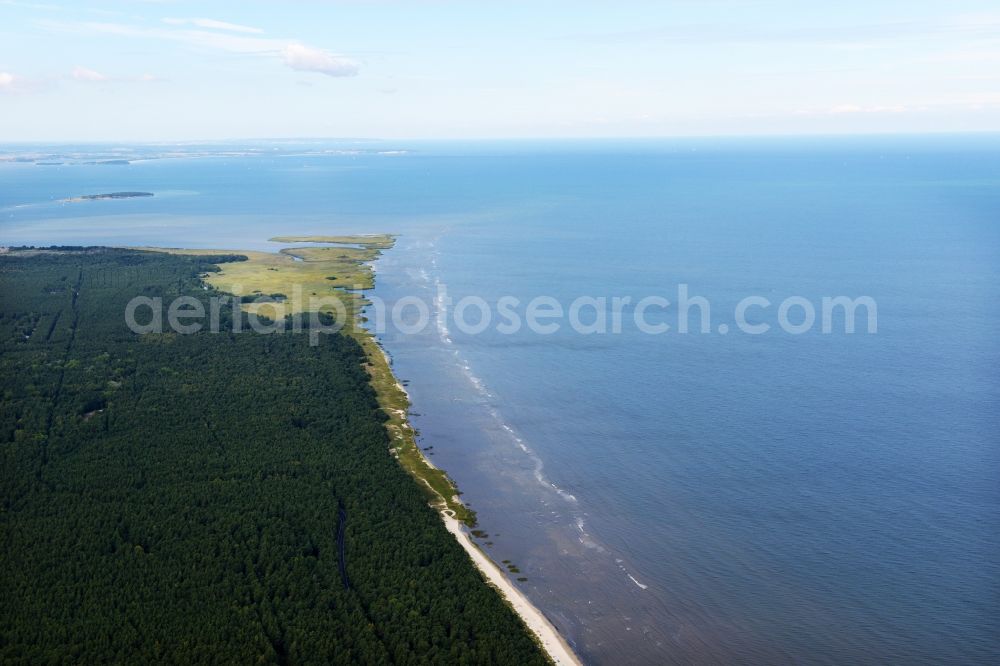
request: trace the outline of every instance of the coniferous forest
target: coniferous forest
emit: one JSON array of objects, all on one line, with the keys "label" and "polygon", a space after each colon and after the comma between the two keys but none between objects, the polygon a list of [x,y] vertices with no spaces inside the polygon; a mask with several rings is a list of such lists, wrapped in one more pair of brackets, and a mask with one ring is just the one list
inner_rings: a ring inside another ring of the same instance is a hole
[{"label": "coniferous forest", "polygon": [[309,346],[309,335],[231,333],[232,309],[222,309],[221,333],[136,335],[125,325],[125,305],[133,296],[211,298],[197,276],[237,257],[195,257],[94,248],[11,253],[0,257],[0,362],[3,397],[0,412],[0,660],[4,663],[385,663],[529,664],[546,662],[520,621],[484,580],[426,502],[425,496],[388,453],[389,443],[358,344],[344,334],[320,335],[320,345]]}]

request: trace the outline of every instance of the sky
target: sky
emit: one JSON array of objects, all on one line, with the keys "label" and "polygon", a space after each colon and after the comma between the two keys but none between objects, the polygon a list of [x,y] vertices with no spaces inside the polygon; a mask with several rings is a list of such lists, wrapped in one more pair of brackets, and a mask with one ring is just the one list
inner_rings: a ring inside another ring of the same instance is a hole
[{"label": "sky", "polygon": [[626,137],[1000,131],[1000,2],[972,0],[841,0],[832,3],[801,0],[504,0],[257,0],[188,2],[183,0],[0,0],[0,141],[158,141],[296,137],[435,138]]}]

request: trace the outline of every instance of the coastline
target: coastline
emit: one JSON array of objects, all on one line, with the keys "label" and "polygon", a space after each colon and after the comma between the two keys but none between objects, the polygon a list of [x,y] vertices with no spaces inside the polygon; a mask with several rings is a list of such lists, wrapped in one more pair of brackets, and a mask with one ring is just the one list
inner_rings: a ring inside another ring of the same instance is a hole
[{"label": "coastline", "polygon": [[446,527],[466,551],[487,582],[497,590],[535,637],[547,655],[558,666],[569,664],[578,666],[582,664],[567,641],[541,611],[511,582],[507,576],[471,539],[461,523],[456,519],[448,514],[446,509],[439,512]]},{"label": "coastline", "polygon": [[[286,248],[277,253],[233,250],[187,250],[179,248],[140,247],[135,249],[182,254],[239,254],[249,257],[247,262],[220,265],[220,272],[204,276],[203,280],[220,291],[240,296],[248,291],[272,293],[274,273],[279,271],[288,278],[288,271],[297,271],[295,286],[304,285],[318,274],[335,264],[336,275],[344,277],[335,281],[334,288],[353,287],[336,295],[345,302],[349,314],[348,321],[341,332],[355,339],[364,351],[371,385],[387,418],[384,424],[391,442],[390,452],[411,476],[427,490],[428,502],[438,513],[446,528],[466,552],[489,586],[494,588],[512,609],[552,662],[558,666],[582,664],[567,641],[545,615],[471,539],[466,529],[476,525],[475,513],[461,502],[458,489],[444,471],[434,465],[416,444],[415,432],[408,420],[410,402],[407,392],[392,370],[388,355],[372,333],[364,326],[363,309],[367,302],[363,295],[354,291],[374,288],[374,264],[381,252],[394,246],[395,237],[391,235],[352,236],[284,236],[271,239],[277,242],[311,242],[330,243],[330,248],[343,250],[345,245],[362,246],[349,256],[340,255],[334,263],[323,258],[322,248]],[[283,316],[305,311],[304,303],[291,296],[281,304]],[[277,305],[269,302],[264,308],[245,302],[242,308],[263,314]],[[344,269],[349,263],[356,271],[347,276]],[[260,280],[260,289],[254,290]]]},{"label": "coastline", "polygon": [[[355,315],[356,320],[354,330],[362,336],[367,344],[362,343],[371,364],[387,373],[395,390],[404,397],[405,405],[394,412],[386,424],[392,438],[401,435],[412,442],[412,450],[419,461],[427,468],[437,472],[446,478],[451,488],[456,494],[449,498],[442,496],[424,476],[414,474],[415,478],[423,481],[432,492],[438,497],[438,501],[432,503],[448,530],[465,551],[483,576],[487,584],[497,590],[539,643],[552,662],[558,666],[571,665],[578,666],[582,664],[567,641],[538,607],[533,604],[521,590],[517,588],[502,569],[472,541],[467,530],[476,523],[473,512],[471,522],[467,519],[460,520],[453,509],[455,504],[465,508],[458,497],[455,485],[445,473],[434,465],[415,443],[414,431],[408,420],[409,397],[402,384],[392,371],[388,354],[370,331],[361,324],[360,309]],[[402,422],[397,426],[393,417],[398,417]],[[374,350],[377,350],[377,357],[373,359]]]},{"label": "coastline", "polygon": [[[530,601],[525,594],[512,583],[505,572],[487,555],[474,542],[470,537],[467,524],[456,518],[453,511],[439,501],[434,506],[447,529],[466,552],[484,578],[487,584],[494,587],[518,616],[556,666],[573,665],[578,666],[583,665],[567,641],[541,610]],[[376,347],[382,356],[388,369],[388,357],[382,346],[375,342]],[[431,469],[439,469],[420,452],[421,461]],[[404,411],[402,417],[405,428],[412,432]],[[406,393],[397,378],[396,385],[401,392]]]}]

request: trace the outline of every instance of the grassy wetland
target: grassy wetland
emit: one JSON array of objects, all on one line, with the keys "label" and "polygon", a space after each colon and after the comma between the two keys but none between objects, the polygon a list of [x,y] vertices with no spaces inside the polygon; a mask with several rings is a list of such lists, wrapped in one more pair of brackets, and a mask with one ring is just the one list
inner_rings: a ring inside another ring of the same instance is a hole
[{"label": "grassy wetland", "polygon": [[[366,369],[380,405],[386,415],[385,426],[393,444],[392,453],[425,490],[430,503],[439,510],[445,511],[471,528],[477,523],[475,513],[461,502],[456,486],[444,471],[436,467],[424,456],[416,442],[416,433],[408,421],[409,397],[393,373],[388,358],[372,334],[362,326],[361,311],[367,303],[363,291],[374,288],[375,276],[371,263],[396,242],[392,234],[373,235],[303,236],[278,236],[269,240],[282,243],[322,243],[327,245],[285,248],[276,253],[257,251],[227,250],[247,257],[247,261],[220,264],[221,271],[202,275],[204,281],[217,290],[242,297],[244,310],[273,319],[315,310],[329,314],[346,314],[343,332],[353,338],[362,346],[367,358]],[[143,248],[187,255],[218,255],[220,250],[203,250]]]}]

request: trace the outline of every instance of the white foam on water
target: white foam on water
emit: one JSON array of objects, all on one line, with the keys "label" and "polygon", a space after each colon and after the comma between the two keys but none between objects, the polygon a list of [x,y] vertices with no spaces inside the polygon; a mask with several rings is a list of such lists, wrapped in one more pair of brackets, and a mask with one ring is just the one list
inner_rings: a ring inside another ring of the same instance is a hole
[{"label": "white foam on water", "polygon": [[615,558],[615,562],[620,570],[637,586],[642,590],[648,589],[649,586],[638,581],[625,567],[623,563],[623,560],[619,558]]},{"label": "white foam on water", "polygon": [[436,293],[434,298],[435,316],[435,323],[440,338],[443,343],[447,345],[453,345],[447,321],[447,311],[444,304],[444,292],[442,288],[442,283],[439,278],[435,278],[435,289]]},{"label": "white foam on water", "polygon": [[640,583],[639,581],[634,578],[631,574],[627,574],[627,575],[639,588],[644,589],[642,590],[648,589],[648,585]]},{"label": "white foam on water", "polygon": [[537,482],[541,485],[552,490],[559,496],[568,502],[575,504],[579,502],[573,494],[566,491],[548,479],[543,472],[544,464],[541,459],[514,430],[512,426],[505,422],[498,409],[490,407],[490,413],[493,418],[510,437],[517,447],[531,459],[534,465],[533,475]]}]

